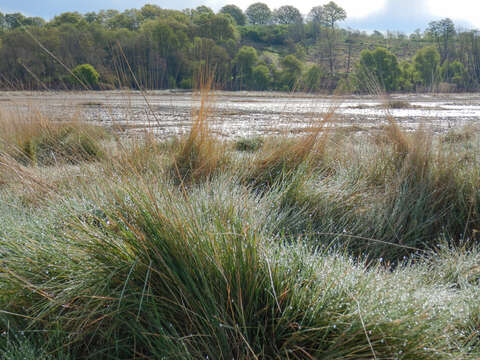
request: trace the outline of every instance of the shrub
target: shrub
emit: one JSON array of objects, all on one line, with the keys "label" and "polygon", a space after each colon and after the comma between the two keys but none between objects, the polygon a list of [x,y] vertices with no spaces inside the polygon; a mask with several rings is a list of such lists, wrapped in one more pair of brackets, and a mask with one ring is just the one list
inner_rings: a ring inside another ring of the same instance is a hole
[{"label": "shrub", "polygon": [[89,64],[83,64],[79,65],[72,70],[72,72],[74,75],[72,79],[73,84],[80,85],[83,87],[86,87],[90,89],[97,89],[99,84],[99,80],[100,76],[93,66]]},{"label": "shrub", "polygon": [[193,87],[192,83],[192,79],[190,78],[183,78],[180,83],[180,88],[183,89],[192,89]]}]

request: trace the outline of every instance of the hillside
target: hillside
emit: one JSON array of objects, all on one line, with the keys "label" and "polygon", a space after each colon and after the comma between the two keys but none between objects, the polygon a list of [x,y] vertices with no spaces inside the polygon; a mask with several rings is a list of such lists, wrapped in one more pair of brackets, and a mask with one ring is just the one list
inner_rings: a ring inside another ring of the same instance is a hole
[{"label": "hillside", "polygon": [[[475,30],[458,30],[450,19],[431,22],[427,29],[407,35],[397,32],[380,33],[376,31],[371,34],[341,27],[348,14],[335,3],[331,2],[314,8],[307,16],[302,16],[294,6],[283,6],[272,11],[263,3],[253,4],[244,12],[234,5],[226,5],[217,13],[204,6],[180,11],[163,9],[154,5],[124,11],[108,10],[83,14],[73,12],[60,14],[48,22],[43,19],[26,17],[21,14],[0,14],[0,86],[5,89],[66,89],[79,88],[106,89],[127,87],[157,89],[194,87],[201,73],[214,76],[219,87],[228,90],[296,90],[330,92],[338,88],[350,92],[364,92],[365,74],[382,90],[405,92],[419,90],[476,91],[480,80],[480,38]],[[71,73],[72,68],[89,63],[98,74],[98,79],[87,79]],[[374,53],[379,48],[388,50]]]}]

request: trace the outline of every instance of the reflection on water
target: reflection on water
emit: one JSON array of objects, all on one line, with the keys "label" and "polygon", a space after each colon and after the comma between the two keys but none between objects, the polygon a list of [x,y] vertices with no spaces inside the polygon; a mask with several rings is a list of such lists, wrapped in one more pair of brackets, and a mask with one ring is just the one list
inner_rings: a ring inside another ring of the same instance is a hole
[{"label": "reflection on water", "polygon": [[[282,133],[299,134],[314,121],[320,119],[323,114],[335,109],[335,126],[353,126],[363,129],[379,127],[386,122],[386,113],[383,104],[387,101],[374,96],[357,96],[341,97],[249,92],[217,92],[214,97],[214,109],[211,118],[212,129],[220,135],[230,137]],[[108,125],[117,125],[131,132],[139,131],[149,126],[161,136],[169,136],[184,132],[190,127],[192,115],[192,109],[200,103],[198,97],[188,92],[160,91],[148,92],[148,106],[141,93],[133,91],[112,91],[110,92],[0,92],[0,108],[20,111],[32,109],[47,113],[59,119],[76,115],[80,118]],[[480,94],[443,94],[439,95],[402,95],[392,96],[389,101],[395,101],[401,105],[389,111],[399,124],[411,131],[421,125],[426,126],[437,132],[445,131],[449,128],[477,122],[480,118]]]}]

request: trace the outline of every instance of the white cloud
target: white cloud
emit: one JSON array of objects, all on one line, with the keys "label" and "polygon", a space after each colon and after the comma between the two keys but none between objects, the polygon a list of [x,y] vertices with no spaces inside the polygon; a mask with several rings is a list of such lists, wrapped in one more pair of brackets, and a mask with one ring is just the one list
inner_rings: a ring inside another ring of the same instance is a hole
[{"label": "white cloud", "polygon": [[356,0],[339,0],[337,3],[345,9],[349,18],[361,18],[381,9],[385,6],[387,0],[362,0],[364,1]]},{"label": "white cloud", "polygon": [[480,27],[480,2],[473,0],[455,0],[454,2],[450,1],[442,0],[427,0],[427,4],[430,11],[434,16],[443,17],[449,17],[455,20],[461,20],[466,21],[470,23],[475,26]]}]

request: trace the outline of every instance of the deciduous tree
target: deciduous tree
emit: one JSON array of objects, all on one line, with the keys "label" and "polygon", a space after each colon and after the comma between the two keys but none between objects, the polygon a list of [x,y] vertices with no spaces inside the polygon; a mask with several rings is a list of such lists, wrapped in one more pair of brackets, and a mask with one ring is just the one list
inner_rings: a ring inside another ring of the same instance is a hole
[{"label": "deciduous tree", "polygon": [[452,62],[446,61],[444,63],[440,68],[440,73],[442,80],[457,85],[457,89],[466,89],[468,82],[468,77],[467,72],[464,65],[459,61],[457,60]]},{"label": "deciduous tree", "polygon": [[273,16],[275,22],[279,24],[295,24],[302,23],[303,21],[302,17],[299,10],[293,6],[287,5],[283,6],[282,6],[274,11]]},{"label": "deciduous tree", "polygon": [[323,72],[320,66],[318,65],[312,65],[307,71],[305,74],[304,79],[304,90],[308,92],[314,92],[318,91],[321,87],[321,81],[323,76]]},{"label": "deciduous tree", "polygon": [[422,83],[425,87],[430,88],[438,81],[438,70],[440,63],[440,55],[436,48],[432,46],[428,46],[418,51],[414,58],[414,64],[415,68],[419,75],[420,79]]},{"label": "deciduous tree", "polygon": [[326,33],[327,41],[328,57],[329,61],[330,73],[333,74],[335,70],[336,57],[337,35],[337,31],[336,27],[338,22],[346,19],[347,15],[345,10],[332,1],[331,1],[323,7],[323,24],[327,29]]},{"label": "deciduous tree", "polygon": [[242,10],[239,7],[235,5],[225,5],[220,9],[220,13],[230,15],[235,20],[236,24],[241,26],[245,25],[246,21],[246,17]]},{"label": "deciduous tree", "polygon": [[315,39],[316,40],[320,34],[321,30],[321,27],[324,22],[324,7],[322,6],[316,6],[312,8],[307,17],[307,21],[311,22],[312,28],[312,32]]},{"label": "deciduous tree", "polygon": [[236,56],[234,61],[237,69],[238,75],[238,80],[240,88],[242,88],[250,82],[252,77],[253,67],[257,61],[258,58],[256,50],[252,47],[248,46],[242,46],[239,50]]},{"label": "deciduous tree", "polygon": [[[361,51],[360,60],[355,72],[356,82],[357,89],[368,92],[380,90],[384,90],[388,92],[398,90],[401,75],[401,71],[396,56],[384,48],[378,48],[373,51],[367,50]],[[378,85],[381,89],[377,89]]]},{"label": "deciduous tree", "polygon": [[255,88],[258,90],[265,90],[269,88],[271,84],[272,80],[272,79],[269,68],[265,65],[261,64],[253,68],[253,73],[252,73],[254,84],[255,82]]},{"label": "deciduous tree", "polygon": [[281,76],[282,90],[291,90],[295,89],[300,78],[302,73],[302,63],[293,55],[288,55],[281,60],[282,70]]},{"label": "deciduous tree", "polygon": [[443,19],[438,21],[434,21],[430,22],[427,31],[432,38],[433,38],[437,45],[438,50],[440,54],[440,59],[441,63],[449,59],[452,51],[452,43],[456,34],[455,26],[452,20],[448,18]]},{"label": "deciduous tree", "polygon": [[145,4],[140,10],[141,14],[144,19],[154,19],[160,16],[162,12],[162,10],[159,6],[151,4]]},{"label": "deciduous tree", "polygon": [[258,2],[249,6],[246,11],[246,15],[249,23],[255,25],[264,25],[270,23],[272,17],[272,13],[268,6],[264,3]]},{"label": "deciduous tree", "polygon": [[15,29],[24,25],[25,17],[20,13],[10,13],[5,15],[4,19],[6,26],[7,29]]}]

